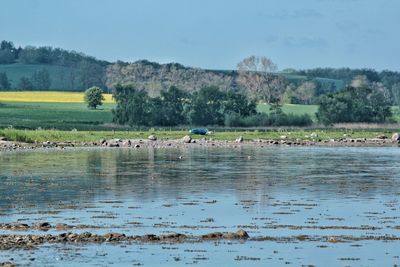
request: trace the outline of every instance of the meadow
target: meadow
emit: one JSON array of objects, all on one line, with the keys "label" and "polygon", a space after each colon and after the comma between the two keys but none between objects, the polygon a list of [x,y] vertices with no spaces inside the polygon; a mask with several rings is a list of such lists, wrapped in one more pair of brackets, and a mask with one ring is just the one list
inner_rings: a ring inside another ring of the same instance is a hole
[{"label": "meadow", "polygon": [[[125,131],[133,129],[128,127],[112,124],[112,111],[115,105],[110,94],[105,94],[105,103],[96,110],[88,109],[83,100],[83,93],[75,92],[0,92],[0,128],[9,128],[27,130],[55,129],[66,131],[76,130],[81,131],[121,131],[118,137],[123,138],[128,137]],[[285,113],[304,114],[309,114],[315,121],[315,113],[319,107],[315,105],[301,105],[287,104],[282,107]],[[100,136],[110,137],[112,133],[102,132],[98,134],[92,134],[84,133],[80,138],[78,133],[69,133],[61,138],[72,138],[76,140],[84,139],[91,140],[93,135],[94,140]],[[187,131],[186,127],[175,127],[159,130],[166,138],[180,136]],[[217,131],[233,131],[232,137],[226,132],[222,138],[235,139],[239,133],[253,139],[259,137],[258,134],[253,136],[245,131],[238,133],[238,129],[225,129],[221,128]],[[129,133],[131,137],[138,137],[142,138],[148,136],[148,127],[135,128],[137,133]],[[49,132],[49,136],[43,132],[40,133],[44,140],[50,137],[58,140],[60,132],[55,131]],[[259,112],[269,112],[269,106],[265,104],[259,104],[257,108]],[[268,132],[272,129],[251,129],[260,132]],[[38,138],[34,136],[29,136],[30,139],[37,140]],[[272,137],[270,132],[265,138]],[[142,130],[146,132],[142,135],[139,134]],[[38,134],[38,132],[34,132],[29,135]],[[394,112],[399,113],[398,108]],[[175,134],[174,130],[179,130]]]},{"label": "meadow", "polygon": [[[84,94],[79,92],[0,92],[0,128],[4,128],[9,127],[25,129],[35,129],[39,128],[48,129],[71,130],[73,129],[84,130],[103,130],[120,129],[122,126],[112,125],[112,115],[111,111],[115,105],[110,94],[104,94],[105,98],[104,104],[96,110],[88,109],[83,99]],[[299,114],[307,113],[313,116],[318,106],[292,105],[283,105],[283,112]],[[261,103],[258,107],[259,112],[269,112],[269,106]]]}]

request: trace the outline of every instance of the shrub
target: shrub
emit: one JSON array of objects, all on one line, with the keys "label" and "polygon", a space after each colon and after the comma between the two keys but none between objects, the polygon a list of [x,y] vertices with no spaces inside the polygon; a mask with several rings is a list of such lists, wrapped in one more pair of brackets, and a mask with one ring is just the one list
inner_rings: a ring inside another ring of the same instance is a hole
[{"label": "shrub", "polygon": [[277,114],[273,114],[259,113],[253,115],[242,117],[236,113],[230,113],[225,116],[225,126],[232,127],[256,127],[279,126],[308,126],[312,124],[312,120],[308,114],[298,115],[281,113]]}]

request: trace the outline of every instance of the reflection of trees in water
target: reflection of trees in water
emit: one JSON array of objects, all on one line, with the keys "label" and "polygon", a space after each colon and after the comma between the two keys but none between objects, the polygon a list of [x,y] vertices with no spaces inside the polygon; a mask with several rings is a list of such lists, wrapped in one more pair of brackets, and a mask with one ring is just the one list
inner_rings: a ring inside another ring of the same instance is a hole
[{"label": "reflection of trees in water", "polygon": [[149,201],[163,198],[172,200],[178,197],[190,197],[194,195],[208,197],[231,191],[236,194],[239,202],[253,201],[266,208],[270,197],[293,196],[297,198],[301,195],[309,197],[320,198],[370,197],[379,193],[389,194],[398,188],[400,163],[396,161],[396,156],[381,149],[373,151],[362,149],[294,148],[268,148],[242,147],[237,149],[223,148],[119,149],[93,149],[76,151],[23,153],[0,155],[0,199],[3,206],[20,205],[30,203],[44,207],[62,202],[80,202],[91,201],[94,197],[101,199],[123,196],[141,201]]},{"label": "reflection of trees in water", "polygon": [[79,150],[81,151],[45,152],[38,152],[20,153],[4,155],[0,159],[0,202],[2,207],[12,207],[36,206],[37,208],[44,209],[51,207],[57,208],[57,205],[70,203],[72,204],[89,202],[97,195],[102,193],[106,180],[101,172],[102,160],[107,153],[102,154],[100,151],[92,150]]}]

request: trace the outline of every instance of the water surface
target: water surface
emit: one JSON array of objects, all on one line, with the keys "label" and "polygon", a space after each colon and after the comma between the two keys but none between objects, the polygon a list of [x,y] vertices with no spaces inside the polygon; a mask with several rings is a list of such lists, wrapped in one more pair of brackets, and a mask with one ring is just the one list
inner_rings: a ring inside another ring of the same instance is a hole
[{"label": "water surface", "polygon": [[[254,147],[244,146],[239,148],[123,149],[80,149],[6,153],[0,153],[0,223],[19,222],[30,224],[38,222],[62,223],[93,226],[93,229],[75,230],[100,233],[119,232],[131,235],[156,234],[175,232],[196,235],[217,231],[234,231],[244,228],[251,237],[265,236],[286,237],[305,235],[320,237],[324,240],[331,236],[367,237],[400,236],[399,202],[400,190],[400,149],[394,148]],[[0,251],[0,262],[11,258],[17,263],[41,266],[45,265],[74,266],[78,264],[126,266],[138,265],[153,266],[183,265],[192,264],[200,266],[299,265],[334,266],[385,266],[399,264],[398,241],[361,240],[342,243],[316,242],[226,241],[189,244],[75,245],[44,245],[33,251]],[[10,230],[0,230],[0,234],[11,234]],[[31,230],[25,233],[44,233],[39,231]],[[53,228],[50,233],[60,233]]]}]

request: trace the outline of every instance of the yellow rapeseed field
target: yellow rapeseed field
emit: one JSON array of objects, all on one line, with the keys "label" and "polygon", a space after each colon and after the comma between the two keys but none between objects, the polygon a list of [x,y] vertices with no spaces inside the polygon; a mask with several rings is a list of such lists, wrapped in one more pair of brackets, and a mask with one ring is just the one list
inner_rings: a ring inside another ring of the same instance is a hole
[{"label": "yellow rapeseed field", "polygon": [[[51,91],[47,92],[42,91],[38,92],[34,92],[28,91],[30,92],[0,92],[0,101],[21,102],[76,102],[74,103],[84,102],[84,92],[55,92]],[[115,103],[112,99],[112,94],[103,94],[105,98],[104,103]]]}]

